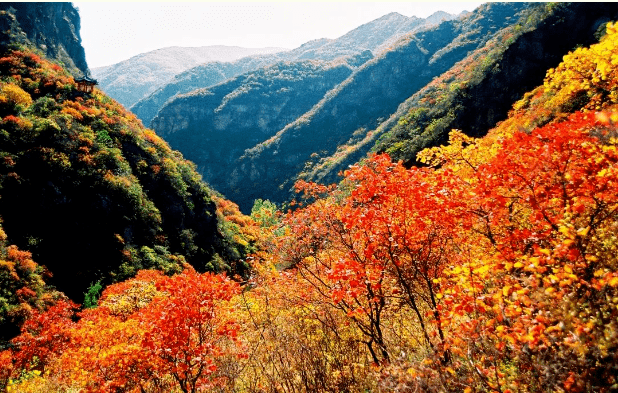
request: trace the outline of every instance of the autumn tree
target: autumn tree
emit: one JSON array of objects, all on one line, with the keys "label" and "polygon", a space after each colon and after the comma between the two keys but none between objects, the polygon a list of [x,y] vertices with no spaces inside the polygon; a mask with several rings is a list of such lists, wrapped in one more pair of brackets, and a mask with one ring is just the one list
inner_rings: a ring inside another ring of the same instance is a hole
[{"label": "autumn tree", "polygon": [[135,278],[109,287],[103,292],[99,307],[83,310],[77,323],[70,320],[71,305],[63,303],[28,321],[22,334],[14,340],[17,349],[14,356],[21,361],[15,371],[45,366],[50,376],[70,385],[80,386],[87,391],[121,392],[144,391],[162,392],[178,388],[184,392],[195,392],[233,384],[234,375],[224,373],[227,363],[243,354],[236,342],[240,327],[234,320],[228,301],[239,292],[239,284],[222,276],[211,274],[199,274],[190,268],[170,278],[156,271],[143,271]]}]

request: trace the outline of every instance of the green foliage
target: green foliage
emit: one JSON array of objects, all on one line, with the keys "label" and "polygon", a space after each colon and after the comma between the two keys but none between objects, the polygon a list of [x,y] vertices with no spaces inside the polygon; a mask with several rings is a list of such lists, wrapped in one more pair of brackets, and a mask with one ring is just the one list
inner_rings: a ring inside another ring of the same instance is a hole
[{"label": "green foliage", "polygon": [[96,142],[102,145],[106,146],[111,147],[113,141],[109,134],[106,130],[100,130],[100,131],[96,133]]},{"label": "green foliage", "polygon": [[207,264],[217,253],[227,260],[213,267],[232,266],[244,254],[236,249],[236,240],[224,238],[235,234],[219,231],[210,190],[190,163],[151,130],[144,129],[137,118],[97,89],[89,94],[78,92],[73,78],[60,67],[23,48],[4,52],[0,56],[0,204],[0,212],[11,243],[34,253],[34,259],[47,266],[56,278],[55,285],[76,300],[82,300],[89,282],[108,283],[134,275],[141,268],[155,268],[170,274],[179,271],[188,263],[203,271]]},{"label": "green foliage", "polygon": [[270,227],[277,224],[281,221],[277,216],[278,209],[276,204],[268,200],[256,199],[253,206],[251,210],[251,218],[262,227]]},{"label": "green foliage", "polygon": [[96,308],[98,304],[98,300],[100,296],[102,287],[101,282],[97,281],[96,283],[92,283],[84,295],[84,299],[83,306],[85,308]]}]

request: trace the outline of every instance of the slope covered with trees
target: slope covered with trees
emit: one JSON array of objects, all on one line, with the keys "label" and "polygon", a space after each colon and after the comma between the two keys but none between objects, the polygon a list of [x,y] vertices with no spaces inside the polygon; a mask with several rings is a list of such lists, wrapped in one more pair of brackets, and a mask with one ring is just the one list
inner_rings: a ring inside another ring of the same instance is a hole
[{"label": "slope covered with trees", "polygon": [[218,46],[192,47],[167,47],[140,54],[118,63],[107,66],[93,68],[92,72],[94,77],[98,80],[101,90],[128,108],[141,99],[167,83],[176,75],[203,63],[212,62],[232,62],[244,57],[275,53],[284,49],[280,48],[246,48],[220,45]]},{"label": "slope covered with trees", "polygon": [[385,154],[372,156],[363,164],[347,169],[343,183],[333,187],[298,181],[307,199],[296,210],[274,217],[267,202],[254,210],[262,245],[254,260],[254,274],[245,291],[225,277],[188,270],[169,278],[156,271],[141,271],[135,278],[107,287],[96,308],[76,313],[75,305],[63,300],[43,312],[32,312],[10,350],[0,351],[1,379],[9,391],[197,392],[205,391],[266,392],[451,392],[610,392],[615,390],[618,359],[618,262],[616,258],[618,218],[618,77],[618,31],[612,22],[601,42],[565,55],[563,62],[548,71],[543,83],[515,104],[508,118],[478,140],[454,129],[447,145],[424,150],[418,156],[427,166],[408,169]]},{"label": "slope covered with trees", "polygon": [[414,161],[417,153],[424,148],[446,142],[448,131],[457,128],[472,136],[481,136],[488,128],[505,118],[511,103],[538,84],[542,78],[545,70],[556,65],[567,51],[577,46],[587,46],[596,41],[604,31],[605,23],[618,17],[618,6],[610,3],[597,4],[592,8],[581,3],[565,4],[558,3],[551,6],[552,17],[525,26],[515,25],[494,43],[463,62],[408,100],[391,120],[381,126],[384,133],[376,147],[377,151],[387,151],[394,159],[402,159],[409,165]]},{"label": "slope covered with trees", "polygon": [[383,48],[402,36],[442,21],[452,19],[456,16],[445,13],[437,13],[425,19],[413,17],[408,17],[395,13],[391,13],[361,26],[336,39],[319,39],[308,42],[295,49],[270,55],[256,56],[250,56],[234,62],[211,62],[197,66],[175,76],[173,80],[133,105],[130,109],[149,127],[152,120],[167,101],[176,95],[187,93],[196,89],[209,87],[233,77],[281,62],[292,61],[317,60],[328,61],[341,57],[359,56],[357,59],[366,61],[371,58],[367,51],[378,54]]},{"label": "slope covered with trees", "polygon": [[244,271],[243,265],[229,265],[240,260],[247,249],[229,236],[224,236],[223,222],[217,218],[216,206],[211,192],[202,181],[193,164],[185,160],[153,132],[143,128],[137,118],[97,89],[91,94],[78,91],[73,78],[60,67],[23,48],[13,48],[4,52],[0,58],[0,213],[8,242],[32,253],[37,262],[46,266],[53,276],[49,281],[76,301],[81,299],[88,285],[99,280],[108,283],[132,276],[140,269],[150,267],[169,272],[181,271],[186,262],[201,270],[228,270],[240,273]]},{"label": "slope covered with trees", "polygon": [[174,99],[165,106],[151,124],[159,135],[198,164],[198,169],[209,184],[215,185],[216,189],[228,197],[246,193],[245,187],[239,187],[231,177],[235,176],[236,163],[246,150],[271,137],[281,128],[307,111],[321,99],[325,93],[339,84],[354,72],[358,56],[333,62],[310,61],[284,62],[236,77],[209,89],[197,90]]}]

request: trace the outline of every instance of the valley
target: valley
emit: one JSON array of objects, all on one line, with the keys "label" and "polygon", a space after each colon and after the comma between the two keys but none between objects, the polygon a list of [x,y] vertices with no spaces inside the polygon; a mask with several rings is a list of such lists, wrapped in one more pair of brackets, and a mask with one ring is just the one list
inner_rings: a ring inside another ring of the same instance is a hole
[{"label": "valley", "polygon": [[[89,69],[81,41],[79,12],[71,3],[1,3],[0,11],[0,390],[7,392],[451,392],[612,392],[618,384],[618,199],[618,3],[495,3],[491,2],[457,15],[439,11],[426,18],[389,13],[336,38],[312,40],[294,49],[218,46],[161,48],[100,69]],[[75,80],[93,75],[100,83],[91,92],[80,88]]]}]

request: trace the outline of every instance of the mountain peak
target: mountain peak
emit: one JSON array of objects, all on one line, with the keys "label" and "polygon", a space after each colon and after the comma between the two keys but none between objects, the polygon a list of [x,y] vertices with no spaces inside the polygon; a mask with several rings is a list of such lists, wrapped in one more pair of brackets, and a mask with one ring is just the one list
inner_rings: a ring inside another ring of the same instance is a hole
[{"label": "mountain peak", "polygon": [[444,11],[438,11],[431,14],[428,18],[427,16],[426,21],[433,24],[437,24],[440,23],[445,20],[450,20],[456,17],[455,16],[455,15],[448,13]]}]

